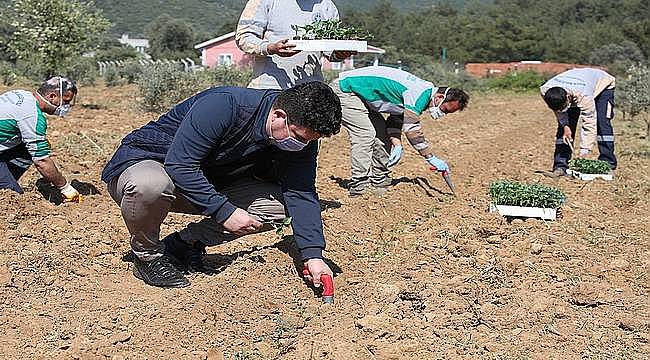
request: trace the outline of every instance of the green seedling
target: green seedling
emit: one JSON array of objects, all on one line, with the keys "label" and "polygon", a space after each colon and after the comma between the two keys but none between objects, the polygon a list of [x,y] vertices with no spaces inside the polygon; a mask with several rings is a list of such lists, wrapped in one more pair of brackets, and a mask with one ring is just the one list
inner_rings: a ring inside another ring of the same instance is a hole
[{"label": "green seedling", "polygon": [[512,181],[500,180],[491,183],[489,186],[489,194],[494,204],[499,205],[547,208],[551,208],[556,209],[566,202],[566,195],[560,190],[554,187],[541,184],[526,184]]},{"label": "green seedling", "polygon": [[284,219],[280,220],[274,220],[264,221],[263,224],[268,224],[273,227],[276,233],[279,237],[283,237],[284,235],[285,228],[289,227],[290,226],[292,221],[292,217],[285,217]]},{"label": "green seedling", "polygon": [[332,20],[319,20],[303,26],[295,25],[291,25],[291,27],[295,33],[294,40],[320,40],[324,39],[345,40],[369,40],[373,37],[366,31],[352,26],[344,25],[339,19],[334,19]]},{"label": "green seedling", "polygon": [[577,158],[570,161],[570,169],[577,172],[584,174],[608,174],[611,170],[610,166],[606,161]]}]

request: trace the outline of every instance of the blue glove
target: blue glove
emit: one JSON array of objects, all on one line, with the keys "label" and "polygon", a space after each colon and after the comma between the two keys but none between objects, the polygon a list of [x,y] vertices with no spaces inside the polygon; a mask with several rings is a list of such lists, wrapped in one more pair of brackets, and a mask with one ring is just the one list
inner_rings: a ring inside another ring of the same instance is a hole
[{"label": "blue glove", "polygon": [[396,145],[398,146],[393,146],[389,157],[387,166],[390,168],[391,167],[395,166],[400,160],[402,156],[403,151],[403,147],[400,145]]},{"label": "blue glove", "polygon": [[434,156],[430,156],[432,157],[426,159],[429,165],[436,168],[436,170],[441,172],[445,171],[450,172],[449,167],[446,163],[446,162]]}]

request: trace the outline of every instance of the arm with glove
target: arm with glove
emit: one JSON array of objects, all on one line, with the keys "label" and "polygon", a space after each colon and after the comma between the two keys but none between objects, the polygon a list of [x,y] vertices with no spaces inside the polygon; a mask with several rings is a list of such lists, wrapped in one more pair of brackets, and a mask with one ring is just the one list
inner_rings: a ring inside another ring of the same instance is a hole
[{"label": "arm with glove", "polygon": [[386,131],[390,139],[391,143],[391,150],[387,166],[390,168],[398,164],[403,154],[403,148],[401,142],[401,130],[403,126],[403,115],[391,115],[386,120],[387,124]]},{"label": "arm with glove", "polygon": [[47,140],[45,131],[47,127],[44,118],[38,118],[37,123],[41,126],[33,126],[31,121],[21,121],[18,123],[24,143],[33,161],[36,168],[46,181],[48,181],[59,189],[63,198],[63,202],[73,202],[78,203],[82,201],[82,198],[78,191],[68,182],[58,169],[51,157],[52,156],[51,143]]},{"label": "arm with glove", "polygon": [[434,156],[434,155],[422,131],[421,125],[418,116],[414,113],[408,110],[405,110],[404,115],[404,123],[402,129],[409,143],[423,156],[430,167],[434,167],[438,172],[449,172],[450,170],[446,162]]},{"label": "arm with glove", "polygon": [[63,198],[63,202],[68,202],[79,203],[83,200],[80,194],[65,178],[60,172],[53,161],[49,156],[45,158],[34,161],[35,166],[44,179],[50,182],[59,189]]}]

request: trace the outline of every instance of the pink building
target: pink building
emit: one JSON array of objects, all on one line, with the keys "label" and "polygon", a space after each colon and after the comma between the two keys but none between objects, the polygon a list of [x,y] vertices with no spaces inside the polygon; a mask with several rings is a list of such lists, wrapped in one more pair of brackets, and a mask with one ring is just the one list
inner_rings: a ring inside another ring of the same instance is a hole
[{"label": "pink building", "polygon": [[[246,54],[238,48],[235,42],[235,32],[231,32],[196,45],[195,48],[201,51],[201,61],[202,65],[207,67],[224,66],[232,66],[243,67],[252,65],[252,55]],[[354,55],[343,62],[330,62],[324,58],[322,60],[323,70],[348,70],[354,68]],[[369,45],[367,53],[374,54],[374,65],[379,65],[379,57],[385,53],[383,49]]]}]

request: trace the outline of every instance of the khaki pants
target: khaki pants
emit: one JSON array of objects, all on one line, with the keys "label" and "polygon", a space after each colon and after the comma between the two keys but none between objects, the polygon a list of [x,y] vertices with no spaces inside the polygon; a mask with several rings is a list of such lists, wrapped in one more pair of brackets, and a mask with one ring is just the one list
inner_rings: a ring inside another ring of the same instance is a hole
[{"label": "khaki pants", "polygon": [[[163,164],[152,160],[146,160],[134,164],[108,183],[108,192],[120,207],[125,222],[130,234],[130,243],[135,254],[142,260],[149,260],[160,256],[164,250],[164,245],[160,241],[160,226],[170,211],[175,212],[200,215],[200,211],[175,190],[175,186],[165,171]],[[246,178],[220,191],[236,206],[245,210],[259,221],[281,220],[286,216],[280,185],[250,178]],[[211,218],[205,218],[198,222],[190,224],[179,232],[182,239],[190,244],[199,241],[207,245],[214,245],[235,239],[236,235],[226,232],[222,225]],[[264,226],[261,231],[271,230],[272,226]]]},{"label": "khaki pants", "polygon": [[387,186],[390,182],[388,164],[389,153],[391,145],[386,130],[386,119],[378,112],[369,110],[361,99],[353,93],[345,93],[341,91],[337,80],[329,84],[340,99],[342,108],[342,124],[347,130],[351,144],[351,179],[350,188],[351,192],[359,191],[370,184],[377,186]]}]

